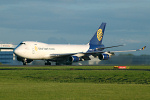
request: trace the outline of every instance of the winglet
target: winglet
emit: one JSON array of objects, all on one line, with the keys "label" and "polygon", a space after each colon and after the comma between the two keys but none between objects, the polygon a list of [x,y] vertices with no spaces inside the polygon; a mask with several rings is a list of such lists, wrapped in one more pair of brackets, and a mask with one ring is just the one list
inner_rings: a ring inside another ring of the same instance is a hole
[{"label": "winglet", "polygon": [[143,50],[147,47],[145,46],[143,48],[136,50],[138,51]]},{"label": "winglet", "polygon": [[143,50],[147,47],[145,46],[141,49]]}]

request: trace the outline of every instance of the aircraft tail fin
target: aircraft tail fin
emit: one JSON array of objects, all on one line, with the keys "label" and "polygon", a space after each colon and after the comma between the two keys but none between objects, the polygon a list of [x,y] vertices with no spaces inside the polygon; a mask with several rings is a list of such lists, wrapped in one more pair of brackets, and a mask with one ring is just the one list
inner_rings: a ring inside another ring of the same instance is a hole
[{"label": "aircraft tail fin", "polygon": [[89,45],[97,45],[97,46],[102,44],[102,42],[104,34],[106,23],[102,23],[92,38],[89,43]]}]

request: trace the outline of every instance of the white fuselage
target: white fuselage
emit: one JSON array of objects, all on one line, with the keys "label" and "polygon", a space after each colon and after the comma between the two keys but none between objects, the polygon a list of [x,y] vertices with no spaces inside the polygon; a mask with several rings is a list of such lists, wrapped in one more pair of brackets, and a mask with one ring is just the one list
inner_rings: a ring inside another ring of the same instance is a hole
[{"label": "white fuselage", "polygon": [[[36,60],[47,59],[51,59],[54,57],[51,55],[57,54],[55,55],[60,54],[67,54],[76,53],[83,52],[87,52],[89,48],[89,47],[88,43],[87,45],[73,45],[67,44],[69,45],[61,44],[47,44],[39,42],[25,41],[26,42],[22,42],[22,44],[18,45],[14,51],[14,52],[16,55],[21,57],[24,58]],[[83,54],[79,55],[81,54],[77,54],[77,56],[83,56]]]}]

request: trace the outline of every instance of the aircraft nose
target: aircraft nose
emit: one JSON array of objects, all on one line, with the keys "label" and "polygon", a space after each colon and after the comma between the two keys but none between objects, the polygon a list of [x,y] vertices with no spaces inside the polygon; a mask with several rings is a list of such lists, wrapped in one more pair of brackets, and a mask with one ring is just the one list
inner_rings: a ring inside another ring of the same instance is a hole
[{"label": "aircraft nose", "polygon": [[14,54],[19,55],[21,54],[21,50],[17,48],[14,50]]}]

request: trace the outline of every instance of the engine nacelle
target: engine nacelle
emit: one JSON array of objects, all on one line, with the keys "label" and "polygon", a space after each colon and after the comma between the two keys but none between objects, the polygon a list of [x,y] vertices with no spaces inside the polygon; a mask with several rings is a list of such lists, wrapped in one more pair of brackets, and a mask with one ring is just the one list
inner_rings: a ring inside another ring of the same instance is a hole
[{"label": "engine nacelle", "polygon": [[101,60],[108,60],[110,57],[110,55],[108,54],[101,54],[97,57]]},{"label": "engine nacelle", "polygon": [[70,58],[69,56],[69,61],[72,62],[76,62],[80,61],[80,58],[76,56],[71,56]]}]

